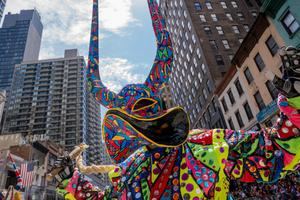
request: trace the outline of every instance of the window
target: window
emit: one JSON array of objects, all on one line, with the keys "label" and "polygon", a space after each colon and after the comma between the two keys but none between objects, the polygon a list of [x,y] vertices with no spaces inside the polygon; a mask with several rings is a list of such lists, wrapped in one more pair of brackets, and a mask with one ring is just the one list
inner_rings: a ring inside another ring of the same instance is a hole
[{"label": "window", "polygon": [[191,53],[193,52],[193,48],[191,44],[189,44],[189,49]]},{"label": "window", "polygon": [[240,79],[237,79],[234,84],[235,84],[237,90],[239,95],[241,96],[244,92],[239,80]]},{"label": "window", "polygon": [[237,12],[237,15],[241,21],[245,20],[245,18],[243,14],[244,13],[238,12]]},{"label": "window", "polygon": [[240,128],[244,127],[244,124],[241,116],[239,111],[238,111],[234,113],[236,114],[235,115],[238,122]]},{"label": "window", "polygon": [[235,130],[234,124],[233,123],[232,118],[229,118],[228,121],[229,127],[231,130]]},{"label": "window", "polygon": [[201,58],[201,53],[199,48],[197,48],[196,52],[199,59]]},{"label": "window", "polygon": [[209,26],[205,26],[204,29],[204,30],[208,36],[209,35],[213,33],[212,32]]},{"label": "window", "polygon": [[257,12],[256,11],[252,11],[251,13],[253,17],[257,17]]},{"label": "window", "polygon": [[223,43],[225,49],[230,49],[230,44],[229,46],[228,40],[222,40],[222,44]]},{"label": "window", "polygon": [[213,86],[211,80],[208,80],[206,83],[208,91],[208,92],[212,92],[213,88]]},{"label": "window", "polygon": [[213,21],[218,21],[217,16],[216,14],[211,14],[211,17]]},{"label": "window", "polygon": [[[187,13],[185,9],[184,12],[184,17],[187,18]],[[200,7],[201,9],[201,4]],[[199,2],[199,4],[200,4],[200,3]]]},{"label": "window", "polygon": [[202,8],[200,3],[199,2],[195,2],[194,5],[196,11],[201,11]]},{"label": "window", "polygon": [[233,25],[232,28],[234,33],[239,34],[240,34],[240,33],[239,29],[237,25]]},{"label": "window", "polygon": [[234,8],[238,8],[238,6],[236,2],[237,1],[231,1],[232,7]]},{"label": "window", "polygon": [[288,33],[290,35],[291,35],[298,31],[300,28],[299,22],[297,21],[290,11],[288,11],[284,16],[281,21],[282,24]]},{"label": "window", "polygon": [[226,102],[224,98],[223,97],[221,101],[224,111],[227,112],[228,110],[228,108]]},{"label": "window", "polygon": [[201,84],[202,82],[202,77],[201,72],[198,72],[198,78],[200,82]]},{"label": "window", "polygon": [[260,111],[266,107],[264,102],[259,91],[257,91],[254,95],[254,97]]},{"label": "window", "polygon": [[222,2],[224,1],[220,2],[221,5],[223,9],[227,9],[227,7],[226,2]]},{"label": "window", "polygon": [[254,117],[250,107],[247,101],[243,106],[246,113],[247,117],[250,122],[251,118],[252,120],[253,118]]},{"label": "window", "polygon": [[203,63],[201,67],[204,74],[206,74],[207,70],[206,72],[206,67]]},{"label": "window", "polygon": [[217,64],[220,65],[224,65],[225,64],[222,56],[221,55],[217,55],[215,56]]},{"label": "window", "polygon": [[212,48],[212,49],[216,49],[214,50],[218,49],[218,48],[217,44],[215,40],[211,40],[209,41]]},{"label": "window", "polygon": [[231,90],[230,88],[227,93],[229,97],[230,101],[232,105],[235,103],[235,99]]},{"label": "window", "polygon": [[194,34],[192,34],[192,40],[195,45],[196,42],[196,38]]},{"label": "window", "polygon": [[262,71],[265,67],[265,65],[259,53],[257,54],[256,55],[254,59],[259,71]]},{"label": "window", "polygon": [[219,35],[223,35],[224,34],[223,30],[221,26],[216,26],[216,28],[218,32]]},{"label": "window", "polygon": [[203,91],[203,96],[205,100],[207,99],[208,95],[206,88],[203,88],[202,93]]},{"label": "window", "polygon": [[278,91],[270,80],[269,79],[266,83],[266,86],[273,100],[275,100],[278,96],[279,91],[278,93]]},{"label": "window", "polygon": [[272,35],[267,39],[266,44],[269,50],[273,57],[276,53],[277,53],[279,48],[276,42],[272,36]]},{"label": "window", "polygon": [[191,24],[192,23],[188,22],[188,28],[190,32],[191,30]]},{"label": "window", "polygon": [[247,24],[243,25],[246,32],[249,32],[249,25],[245,25]]},{"label": "window", "polygon": [[247,67],[244,72],[244,74],[247,80],[248,84],[252,83],[253,79],[254,80],[249,68]]},{"label": "window", "polygon": [[212,8],[213,10],[211,2],[207,2],[205,3],[207,8],[207,9],[211,10]]},{"label": "window", "polygon": [[198,15],[200,16],[200,20],[203,22],[207,22],[206,21],[205,15]]},{"label": "window", "polygon": [[201,107],[203,106],[205,102],[203,101],[205,101],[202,94],[201,96],[200,94],[199,98],[199,102]]},{"label": "window", "polygon": [[233,21],[232,15],[230,13],[226,13],[226,17],[231,21]]}]

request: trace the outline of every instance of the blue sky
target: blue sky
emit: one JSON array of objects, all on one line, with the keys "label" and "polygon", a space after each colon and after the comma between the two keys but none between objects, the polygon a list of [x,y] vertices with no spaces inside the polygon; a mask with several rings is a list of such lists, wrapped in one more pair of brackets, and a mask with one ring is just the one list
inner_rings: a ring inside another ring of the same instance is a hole
[{"label": "blue sky", "polygon": [[[100,50],[101,66],[100,70],[103,81],[108,87],[117,92],[124,86],[129,83],[143,82],[148,74],[150,70],[155,54],[156,48],[154,35],[152,31],[151,21],[146,0],[100,0],[100,35],[101,33]],[[63,56],[64,49],[73,48],[78,48],[81,55],[87,56],[89,40],[92,0],[8,0],[5,13],[9,12],[16,13],[23,9],[31,9],[36,8],[40,13],[44,27],[44,30],[40,55],[40,59],[55,58]]]}]

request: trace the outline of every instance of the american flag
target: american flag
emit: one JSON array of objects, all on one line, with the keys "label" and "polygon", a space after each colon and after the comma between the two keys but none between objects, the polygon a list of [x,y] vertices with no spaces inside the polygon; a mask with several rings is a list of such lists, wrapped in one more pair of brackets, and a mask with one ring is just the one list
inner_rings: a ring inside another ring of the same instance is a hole
[{"label": "american flag", "polygon": [[32,184],[35,173],[34,168],[34,162],[25,162],[27,163],[22,163],[21,166],[20,172],[23,179],[23,186],[26,187],[30,187]]}]

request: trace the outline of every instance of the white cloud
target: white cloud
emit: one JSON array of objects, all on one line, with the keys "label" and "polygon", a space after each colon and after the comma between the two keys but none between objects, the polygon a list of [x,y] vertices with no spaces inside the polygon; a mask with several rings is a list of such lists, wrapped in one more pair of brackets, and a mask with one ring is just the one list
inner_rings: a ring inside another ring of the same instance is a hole
[{"label": "white cloud", "polygon": [[132,0],[103,0],[100,4],[100,11],[101,27],[112,32],[116,33],[120,33],[121,29],[128,26],[130,22],[137,22],[137,21],[133,16],[131,12],[131,11],[133,4]]},{"label": "white cloud", "polygon": [[46,48],[42,48],[39,55],[39,59],[43,60],[45,59],[49,59],[56,58],[57,54],[57,53],[53,47],[48,47]]},{"label": "white cloud", "polygon": [[[90,25],[92,10],[92,0],[9,0],[5,9],[6,12],[16,13],[23,9],[31,9],[35,8],[40,12],[44,26],[44,33],[43,37],[46,44],[51,43],[63,43],[69,45],[85,45],[89,43]],[[136,22],[132,14],[132,0],[100,0],[100,17],[102,31],[103,30],[109,31],[118,34],[122,34],[122,29],[128,27],[131,22]]]},{"label": "white cloud", "polygon": [[[88,48],[91,22],[92,8],[92,0],[8,0],[5,12],[19,13],[23,9],[31,9],[36,8],[40,13],[44,27],[43,38],[40,54],[40,59],[45,59],[62,57],[64,49],[71,48],[78,48],[81,54],[85,56],[88,51]],[[139,21],[135,19],[132,13],[133,6],[141,4],[140,0],[100,0],[100,20],[101,34],[99,38],[108,37],[109,32],[122,36],[124,33],[126,27],[140,25]],[[143,65],[138,66],[129,62],[127,59],[121,58],[101,58],[101,76],[104,83],[111,89],[117,92],[128,83],[140,83],[145,81],[146,76],[142,69],[149,70]]]},{"label": "white cloud", "polygon": [[100,72],[101,78],[104,84],[111,90],[118,93],[122,88],[128,84],[135,83],[143,83],[146,79],[146,74],[141,72],[143,72],[147,69],[145,65],[141,64],[143,65],[138,66],[129,62],[128,60],[121,58],[101,58],[100,61]]}]

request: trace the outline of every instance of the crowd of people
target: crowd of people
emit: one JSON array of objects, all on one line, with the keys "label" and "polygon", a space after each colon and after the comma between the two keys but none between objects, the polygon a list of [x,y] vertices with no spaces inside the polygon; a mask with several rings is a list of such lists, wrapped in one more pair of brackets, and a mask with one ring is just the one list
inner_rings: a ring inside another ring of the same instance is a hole
[{"label": "crowd of people", "polygon": [[236,200],[241,199],[246,200],[244,199],[249,199],[274,200],[285,200],[300,199],[300,173],[296,172],[288,175],[284,178],[275,183],[271,184],[263,183],[244,183],[233,181],[230,186],[230,199]]}]

